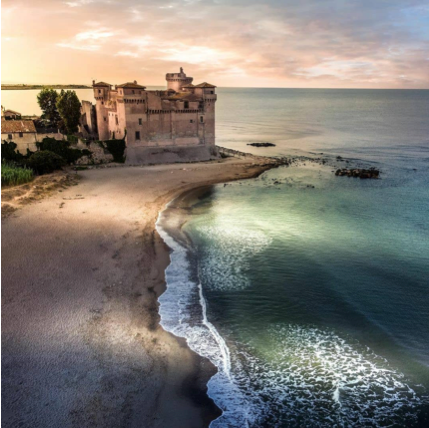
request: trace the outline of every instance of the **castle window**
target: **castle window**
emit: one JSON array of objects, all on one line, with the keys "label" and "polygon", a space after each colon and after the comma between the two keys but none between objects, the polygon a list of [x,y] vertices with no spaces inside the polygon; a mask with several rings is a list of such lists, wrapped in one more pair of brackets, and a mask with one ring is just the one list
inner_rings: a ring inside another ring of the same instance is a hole
[{"label": "castle window", "polygon": [[132,94],[135,94],[135,92],[136,91],[132,90]]},{"label": "castle window", "polygon": [[101,94],[101,90],[99,88],[98,93]]},{"label": "castle window", "polygon": [[142,118],[140,118],[138,119],[139,125],[142,125]]},{"label": "castle window", "polygon": [[190,102],[186,101],[184,103],[184,108],[187,109],[189,108],[189,103]]},{"label": "castle window", "polygon": [[194,122],[191,118],[190,123],[194,123]]},{"label": "castle window", "polygon": [[202,115],[200,118],[200,122],[203,123],[204,122],[204,118]]},{"label": "castle window", "polygon": [[104,121],[107,121],[107,119],[108,118],[104,117]]},{"label": "castle window", "polygon": [[23,137],[23,133],[21,131],[19,134],[20,139],[21,138]]},{"label": "castle window", "polygon": [[116,125],[120,124],[119,123],[117,115],[116,118]]},{"label": "castle window", "polygon": [[214,91],[210,91],[210,94],[214,94]]},{"label": "castle window", "polygon": [[135,138],[136,140],[140,140],[140,133],[141,132],[137,131],[135,133]]},{"label": "castle window", "polygon": [[11,140],[12,140],[13,137],[12,134],[8,134],[8,139]]}]

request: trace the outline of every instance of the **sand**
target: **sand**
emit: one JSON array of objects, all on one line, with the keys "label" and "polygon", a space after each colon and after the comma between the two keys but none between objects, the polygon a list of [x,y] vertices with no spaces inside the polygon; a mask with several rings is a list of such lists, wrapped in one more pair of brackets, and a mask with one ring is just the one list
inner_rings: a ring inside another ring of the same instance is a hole
[{"label": "sand", "polygon": [[270,166],[266,159],[249,157],[244,159],[230,158],[215,162],[137,167],[128,166],[81,171],[79,184],[57,190],[43,200],[37,200],[11,213],[2,223],[2,427],[143,427],[182,428],[205,427],[221,413],[206,393],[206,383],[216,369],[212,364],[191,351],[184,341],[164,331],[159,324],[157,297],[165,290],[164,272],[169,262],[169,251],[155,230],[156,219],[166,203],[183,192],[200,186],[258,175]]}]

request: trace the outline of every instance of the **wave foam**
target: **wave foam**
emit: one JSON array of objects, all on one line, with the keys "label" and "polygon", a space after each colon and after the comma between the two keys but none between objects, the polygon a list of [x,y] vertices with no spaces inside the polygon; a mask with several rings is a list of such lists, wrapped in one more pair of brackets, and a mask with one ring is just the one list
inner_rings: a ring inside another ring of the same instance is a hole
[{"label": "wave foam", "polygon": [[[172,250],[171,263],[166,271],[167,291],[159,298],[161,323],[165,329],[180,337],[185,337],[191,349],[210,360],[218,369],[218,373],[211,378],[208,384],[208,394],[223,411],[222,416],[211,423],[211,428],[315,426],[321,427],[342,426],[397,426],[405,423],[412,427],[417,419],[417,413],[424,400],[423,388],[411,387],[402,374],[389,367],[388,362],[360,344],[344,340],[331,331],[295,325],[275,325],[264,332],[264,344],[258,343],[256,339],[245,343],[227,343],[207,317],[207,310],[201,283],[191,279],[191,266],[187,250],[166,233],[158,221],[157,228],[162,238]],[[217,229],[202,228],[203,233],[217,234],[217,240],[221,239],[221,248],[216,244],[216,254],[204,254],[213,258],[210,269],[202,275],[205,281],[209,278],[210,285],[230,289],[241,275],[225,261],[220,272],[211,269],[214,264],[222,264],[218,257],[227,257],[231,251],[231,238],[246,243],[240,247],[248,255],[247,251],[259,251],[270,243],[260,233],[243,240],[239,232],[224,235]],[[246,283],[238,280],[241,289]],[[233,260],[238,263],[235,253]]]}]

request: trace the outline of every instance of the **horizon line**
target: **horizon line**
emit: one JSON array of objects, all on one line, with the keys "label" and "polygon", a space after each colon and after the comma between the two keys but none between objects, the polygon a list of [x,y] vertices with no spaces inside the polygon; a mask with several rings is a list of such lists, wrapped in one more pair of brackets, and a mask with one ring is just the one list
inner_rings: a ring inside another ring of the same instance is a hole
[{"label": "horizon line", "polygon": [[[282,87],[274,86],[270,87],[264,86],[265,87],[253,86],[217,86],[217,88],[234,89],[313,89],[320,90],[318,89],[347,90],[429,90],[429,87],[425,88],[378,88],[356,87]],[[83,89],[88,89],[92,88],[92,84],[82,83],[48,83],[50,84],[42,83],[7,83],[1,82],[0,85],[19,86],[24,85],[28,86],[32,86],[36,85],[49,87],[52,86],[88,86],[91,88],[80,88]],[[165,85],[158,85],[152,84],[145,87],[154,87],[167,86]],[[113,87],[116,84],[112,84]]]}]

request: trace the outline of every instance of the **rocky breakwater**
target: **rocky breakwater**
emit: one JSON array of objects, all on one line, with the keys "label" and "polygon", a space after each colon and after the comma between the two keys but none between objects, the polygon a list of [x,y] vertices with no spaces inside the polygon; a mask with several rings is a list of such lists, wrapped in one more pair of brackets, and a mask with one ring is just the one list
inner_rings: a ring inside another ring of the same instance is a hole
[{"label": "rocky breakwater", "polygon": [[248,160],[252,161],[253,165],[257,165],[263,167],[266,169],[275,168],[281,166],[290,166],[294,159],[290,159],[283,157],[278,158],[276,157],[271,157],[256,155],[222,147],[216,146],[221,157],[224,158],[233,157],[235,158]]},{"label": "rocky breakwater", "polygon": [[374,168],[367,169],[363,169],[353,168],[351,169],[343,168],[341,169],[337,169],[335,173],[336,176],[341,176],[354,177],[362,179],[378,179],[380,175],[380,171]]},{"label": "rocky breakwater", "polygon": [[272,143],[264,142],[260,142],[262,143],[249,143],[246,145],[257,147],[275,147],[276,145]]}]

